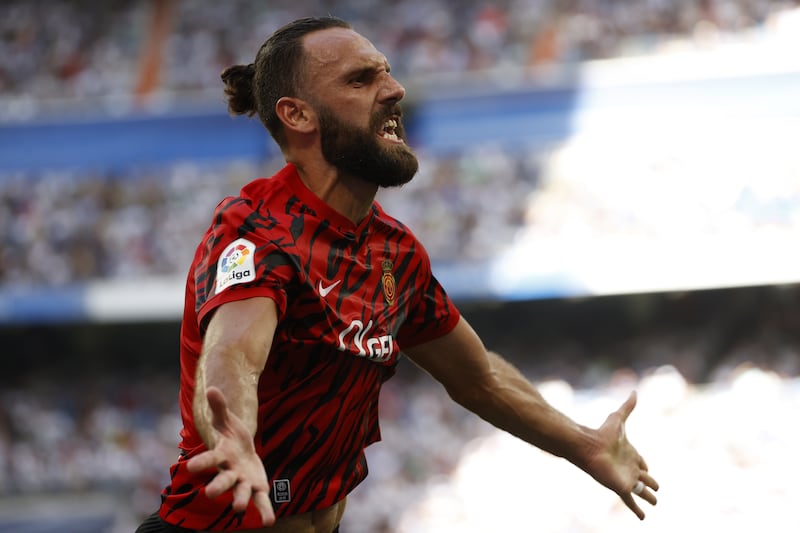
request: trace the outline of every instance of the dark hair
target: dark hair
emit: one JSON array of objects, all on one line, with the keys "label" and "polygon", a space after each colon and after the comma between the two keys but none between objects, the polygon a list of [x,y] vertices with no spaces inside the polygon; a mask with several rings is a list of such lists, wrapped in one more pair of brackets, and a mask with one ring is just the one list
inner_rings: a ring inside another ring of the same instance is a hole
[{"label": "dark hair", "polygon": [[256,56],[255,62],[248,65],[235,65],[223,70],[221,77],[225,85],[224,91],[228,101],[228,109],[231,114],[252,116],[257,114],[264,125],[281,148],[286,144],[282,125],[275,111],[276,102],[283,96],[298,96],[304,59],[304,51],[301,38],[310,33],[331,28],[351,28],[350,24],[336,17],[329,16],[298,19],[275,31],[261,47]]}]

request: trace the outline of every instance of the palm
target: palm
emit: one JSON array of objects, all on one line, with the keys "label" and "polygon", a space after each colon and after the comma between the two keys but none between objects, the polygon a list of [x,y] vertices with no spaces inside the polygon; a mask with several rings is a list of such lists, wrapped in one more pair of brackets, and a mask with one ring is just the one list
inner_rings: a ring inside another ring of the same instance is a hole
[{"label": "palm", "polygon": [[597,432],[599,444],[596,451],[588,462],[587,470],[597,481],[618,494],[623,501],[640,519],[644,519],[644,513],[633,498],[632,491],[640,480],[644,487],[639,496],[655,506],[657,500],[652,491],[658,490],[658,484],[649,474],[647,464],[628,440],[625,431],[625,424],[636,403],[636,396],[633,392],[618,410],[610,414]]},{"label": "palm", "polygon": [[237,511],[244,511],[252,498],[266,525],[274,523],[275,517],[269,497],[269,486],[267,476],[260,458],[256,453],[252,438],[245,425],[236,415],[229,410],[222,392],[218,388],[208,387],[207,398],[211,409],[213,426],[218,434],[213,448],[199,454],[188,462],[187,466],[189,470],[194,472],[211,469],[218,469],[218,473],[206,487],[207,497],[214,498],[229,490],[233,490],[233,508]]}]

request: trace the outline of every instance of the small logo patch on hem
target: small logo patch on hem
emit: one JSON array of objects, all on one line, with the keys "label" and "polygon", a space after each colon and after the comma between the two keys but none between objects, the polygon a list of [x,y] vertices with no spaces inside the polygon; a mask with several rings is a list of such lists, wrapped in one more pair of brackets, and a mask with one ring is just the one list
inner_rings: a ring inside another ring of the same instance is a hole
[{"label": "small logo patch on hem", "polygon": [[228,245],[224,250],[220,256],[217,267],[217,276],[215,293],[217,294],[232,285],[252,281],[255,279],[255,266],[254,257],[255,245],[250,241],[241,237]]},{"label": "small logo patch on hem", "polygon": [[287,479],[277,479],[273,481],[273,489],[272,493],[274,502],[277,503],[287,503],[291,501],[291,496],[290,481]]}]

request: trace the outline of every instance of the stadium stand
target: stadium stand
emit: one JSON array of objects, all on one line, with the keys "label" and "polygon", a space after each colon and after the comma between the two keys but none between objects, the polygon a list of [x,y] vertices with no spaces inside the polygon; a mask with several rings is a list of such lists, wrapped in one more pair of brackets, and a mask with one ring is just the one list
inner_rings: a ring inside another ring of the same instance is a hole
[{"label": "stadium stand", "polygon": [[[73,306],[72,296],[86,285],[121,281],[139,289],[149,279],[181,280],[213,204],[257,175],[267,175],[281,164],[261,140],[204,159],[182,150],[180,129],[170,129],[173,155],[145,150],[163,141],[144,128],[130,147],[101,144],[135,122],[207,120],[210,108],[222,116],[218,75],[223,66],[244,61],[279,24],[314,11],[346,17],[385,52],[410,92],[408,118],[422,162],[420,175],[403,190],[382,192],[380,202],[418,233],[458,296],[477,285],[469,266],[504,257],[492,303],[465,301],[465,312],[491,345],[512,358],[564,410],[591,424],[630,387],[640,389],[640,403],[629,428],[633,441],[648,452],[665,489],[647,530],[791,531],[798,491],[791,485],[800,401],[800,300],[796,238],[800,233],[800,159],[797,151],[800,1],[688,0],[633,3],[615,0],[392,1],[358,0],[269,1],[146,0],[10,0],[0,3],[0,344],[0,532],[125,533],[154,508],[176,450],[176,314],[106,325]],[[449,403],[432,381],[405,364],[382,396],[384,442],[369,449],[372,473],[354,495],[342,529],[346,533],[523,530],[535,512],[537,525],[555,532],[641,531],[617,503],[554,460],[513,442]],[[624,262],[660,276],[638,278],[619,265]],[[516,275],[539,268],[532,291]],[[637,93],[617,74],[638,71]],[[661,291],[676,292],[592,298],[591,294]],[[681,64],[681,80],[653,66]],[[74,134],[76,125],[94,130],[92,142]],[[659,124],[656,143],[642,124]],[[708,247],[722,235],[732,249]],[[584,278],[587,266],[610,277]],[[686,292],[689,288],[767,286]],[[579,90],[574,76],[600,90]],[[652,104],[676,95],[675,107]],[[663,237],[692,247],[665,247]],[[611,160],[617,172],[595,172]],[[485,523],[502,513],[510,523]],[[42,296],[28,315],[31,294]]]}]

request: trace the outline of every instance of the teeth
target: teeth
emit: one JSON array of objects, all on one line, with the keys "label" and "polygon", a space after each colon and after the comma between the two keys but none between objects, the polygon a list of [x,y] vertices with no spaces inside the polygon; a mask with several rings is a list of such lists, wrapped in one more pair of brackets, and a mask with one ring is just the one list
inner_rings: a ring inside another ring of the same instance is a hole
[{"label": "teeth", "polygon": [[382,129],[381,136],[386,139],[397,141],[399,138],[395,132],[398,126],[397,120],[393,119],[388,119],[384,124]]}]

